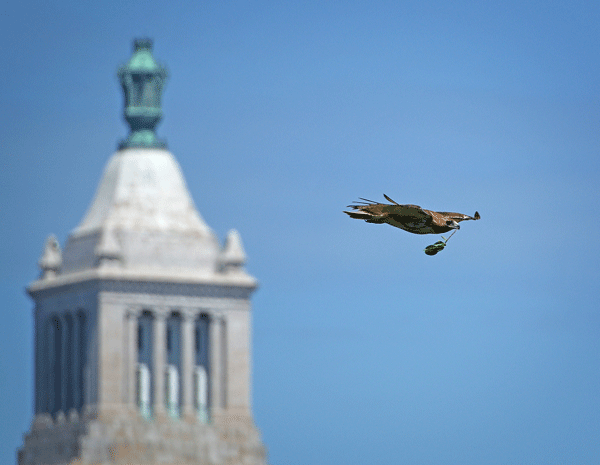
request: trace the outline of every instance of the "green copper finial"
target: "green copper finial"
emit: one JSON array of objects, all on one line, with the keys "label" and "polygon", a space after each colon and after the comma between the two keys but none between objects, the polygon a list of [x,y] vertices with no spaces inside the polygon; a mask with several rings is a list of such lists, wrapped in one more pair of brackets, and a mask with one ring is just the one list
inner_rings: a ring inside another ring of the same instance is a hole
[{"label": "green copper finial", "polygon": [[120,149],[132,147],[161,148],[166,148],[166,143],[156,138],[155,129],[162,116],[161,101],[161,93],[167,77],[167,70],[156,62],[152,54],[152,39],[135,39],[134,44],[134,51],[133,55],[127,64],[119,68],[118,75],[124,94],[124,117],[131,129],[129,136],[118,145]]}]

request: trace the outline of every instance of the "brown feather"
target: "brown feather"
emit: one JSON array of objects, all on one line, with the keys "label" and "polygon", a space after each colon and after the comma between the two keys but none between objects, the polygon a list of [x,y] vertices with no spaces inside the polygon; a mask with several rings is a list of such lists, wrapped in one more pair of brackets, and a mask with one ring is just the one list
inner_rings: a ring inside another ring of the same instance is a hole
[{"label": "brown feather", "polygon": [[347,206],[355,211],[343,211],[352,218],[364,220],[371,223],[387,223],[391,225],[415,234],[435,234],[444,233],[459,228],[458,223],[465,220],[477,220],[481,218],[477,211],[473,217],[461,213],[447,212],[437,212],[423,209],[419,206],[410,204],[400,205],[385,194],[384,198],[393,204],[378,203],[364,198],[359,199],[363,201]]}]

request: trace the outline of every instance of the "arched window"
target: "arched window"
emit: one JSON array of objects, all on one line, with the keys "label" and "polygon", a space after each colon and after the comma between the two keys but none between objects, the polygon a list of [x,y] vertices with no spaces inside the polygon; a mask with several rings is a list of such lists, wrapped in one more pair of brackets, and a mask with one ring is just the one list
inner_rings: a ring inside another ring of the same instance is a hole
[{"label": "arched window", "polygon": [[144,328],[140,323],[138,326],[138,333],[137,337],[138,347],[138,353],[144,350],[144,342],[145,344],[144,337]]},{"label": "arched window", "polygon": [[143,417],[148,418],[152,417],[153,387],[152,379],[153,367],[153,324],[154,320],[151,312],[144,310],[138,319],[137,343],[138,351],[137,390],[137,401],[140,412]]},{"label": "arched window", "polygon": [[208,368],[209,358],[209,317],[205,314],[201,314],[195,321],[194,335],[195,359],[195,365],[201,365]]},{"label": "arched window", "polygon": [[137,403],[140,413],[144,418],[148,419],[152,416],[151,403],[151,372],[147,364],[141,363],[140,362],[137,367],[136,385],[137,389]]},{"label": "arched window", "polygon": [[51,316],[49,323],[49,337],[50,347],[49,360],[50,364],[49,371],[49,385],[50,389],[49,396],[50,403],[49,408],[49,412],[53,415],[60,411],[62,407],[62,390],[63,386],[62,382],[63,360],[62,340],[63,338],[63,325],[59,316]]},{"label": "arched window", "polygon": [[44,361],[43,369],[44,371],[44,383],[45,393],[43,394],[42,407],[43,411],[47,413],[53,413],[55,400],[55,386],[54,371],[55,346],[56,326],[52,318],[48,318],[46,323],[44,337],[45,335],[44,353],[42,354]]},{"label": "arched window", "polygon": [[181,315],[177,312],[173,312],[168,318],[166,322],[166,361],[167,363],[165,385],[165,405],[170,416],[174,418],[179,417],[180,413],[181,385],[180,381],[181,371],[181,324],[182,320]]},{"label": "arched window", "polygon": [[172,365],[167,365],[166,370],[165,388],[166,408],[169,415],[174,418],[179,417],[179,393],[180,389],[179,372],[176,366]]},{"label": "arched window", "polygon": [[206,370],[203,366],[196,366],[194,373],[194,402],[197,413],[198,420],[203,423],[207,423],[209,418],[208,413],[208,378]]},{"label": "arched window", "polygon": [[195,320],[194,331],[194,347],[195,351],[194,364],[194,403],[199,421],[206,423],[209,419],[209,357],[209,318],[207,314],[202,314]]},{"label": "arched window", "polygon": [[70,313],[66,313],[63,318],[64,324],[63,344],[64,360],[62,370],[63,394],[63,411],[67,414],[74,406],[74,383],[75,379],[74,374],[74,357],[73,322],[73,318]]},{"label": "arched window", "polygon": [[74,375],[76,387],[74,391],[74,407],[80,414],[82,411],[85,399],[85,379],[84,375],[87,358],[86,317],[83,310],[79,310],[76,315],[75,322],[74,342],[76,347],[74,351],[76,355],[75,371]]}]

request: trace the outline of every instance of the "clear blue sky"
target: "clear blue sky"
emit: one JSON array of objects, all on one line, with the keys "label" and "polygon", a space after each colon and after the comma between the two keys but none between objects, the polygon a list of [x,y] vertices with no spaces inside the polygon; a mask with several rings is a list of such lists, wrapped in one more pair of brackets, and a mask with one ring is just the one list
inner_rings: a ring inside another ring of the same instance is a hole
[{"label": "clear blue sky", "polygon": [[[152,36],[155,56],[170,69],[170,78],[164,94],[164,120],[157,130],[181,164],[198,210],[222,240],[230,227],[239,229],[249,257],[248,269],[262,283],[254,298],[254,414],[274,465],[356,465],[394,463],[446,465],[530,465],[599,464],[600,458],[600,254],[598,226],[600,211],[600,3],[589,1],[350,1],[346,2],[188,1],[9,1],[0,8],[0,100],[0,150],[3,172],[0,188],[0,264],[3,325],[0,334],[0,463],[11,463],[32,417],[32,305],[23,288],[37,276],[37,262],[48,234],[55,233],[62,244],[86,212],[106,162],[126,133],[116,69],[129,58],[134,37]],[[422,248],[438,239],[349,219],[341,210],[360,196],[382,201],[384,192],[400,203],[414,203],[431,209],[481,213],[482,221],[466,223],[437,257],[426,257]]]}]

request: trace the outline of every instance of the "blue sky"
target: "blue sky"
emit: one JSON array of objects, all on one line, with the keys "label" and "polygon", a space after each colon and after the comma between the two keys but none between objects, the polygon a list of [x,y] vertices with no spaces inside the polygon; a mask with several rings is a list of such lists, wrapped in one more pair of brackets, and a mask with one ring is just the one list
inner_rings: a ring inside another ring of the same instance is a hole
[{"label": "blue sky", "polygon": [[[23,288],[37,276],[37,262],[48,234],[55,233],[62,244],[86,212],[106,162],[126,133],[116,69],[129,58],[134,37],[153,37],[155,55],[171,72],[164,96],[164,118],[158,130],[181,165],[198,210],[222,240],[230,227],[239,229],[249,258],[248,269],[262,284],[253,299],[254,413],[273,465],[360,465],[369,463],[538,465],[597,464],[600,457],[600,275],[598,237],[600,153],[600,3],[586,1],[422,2],[112,1],[64,0],[60,2],[9,1],[0,8],[0,100],[0,154],[5,173],[0,188],[0,287],[4,310],[0,346],[0,463],[11,463],[32,417],[32,305]],[[422,248],[438,239],[349,219],[341,210],[360,196],[382,201],[384,192],[400,203],[414,203],[430,209],[482,214],[482,221],[465,223],[441,254],[428,258]]]}]

